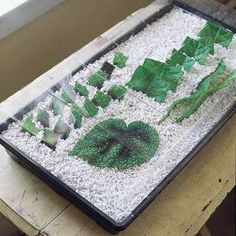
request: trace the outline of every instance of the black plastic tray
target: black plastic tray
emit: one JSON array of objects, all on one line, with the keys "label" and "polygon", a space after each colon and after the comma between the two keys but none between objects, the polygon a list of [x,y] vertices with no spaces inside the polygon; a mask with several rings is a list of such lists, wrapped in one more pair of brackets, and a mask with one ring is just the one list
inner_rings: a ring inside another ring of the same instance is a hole
[{"label": "black plastic tray", "polygon": [[[13,159],[31,171],[54,189],[58,193],[66,198],[94,219],[102,227],[112,233],[117,233],[120,231],[125,229],[150,203],[166,186],[189,162],[215,134],[236,111],[236,102],[226,113],[221,119],[195,147],[161,182],[137,207],[123,222],[117,222],[115,221],[69,187],[63,182],[37,163],[16,147],[13,145],[0,134],[0,143],[5,147],[7,151]],[[161,18],[166,13],[170,11],[175,6],[177,6],[204,19],[218,23],[231,30],[236,34],[236,28],[235,28],[209,16],[195,9],[190,6],[174,0],[172,3],[164,7],[159,11],[149,17],[145,20],[148,24],[154,22],[157,18]],[[114,48],[118,44],[127,40],[131,36],[141,31],[145,27],[145,23],[140,23],[138,26],[116,41],[116,43],[110,45],[90,59],[86,64],[92,63],[106,53]],[[30,103],[25,108],[14,116],[20,119],[28,112],[34,108],[40,100],[41,101],[46,95],[42,95]],[[15,121],[11,118],[10,118],[0,126],[0,133],[7,129],[8,125]],[[73,75],[83,68],[80,67],[71,74]]]}]

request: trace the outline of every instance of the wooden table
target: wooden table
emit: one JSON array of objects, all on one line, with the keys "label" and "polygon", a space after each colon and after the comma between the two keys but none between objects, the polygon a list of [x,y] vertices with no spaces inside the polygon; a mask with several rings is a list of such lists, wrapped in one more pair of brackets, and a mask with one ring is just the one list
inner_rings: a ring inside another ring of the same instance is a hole
[{"label": "wooden table", "polygon": [[[183,235],[193,235],[197,233],[217,207],[223,200],[229,191],[235,186],[236,120],[235,114],[227,123],[190,163],[185,168],[161,193],[137,219],[130,225],[126,231],[120,233],[120,235],[174,235],[178,236]],[[3,147],[0,147],[0,212],[8,218],[24,232],[28,235],[73,236],[81,235],[85,236],[90,235],[109,235],[92,220],[66,200],[56,193],[34,175],[29,172],[13,161],[5,151]],[[114,40],[117,36],[117,32],[122,33],[122,30],[134,23],[135,18],[130,17],[123,22],[93,41],[86,47],[71,56],[51,70],[34,81],[29,85],[5,101],[0,104],[0,108],[5,109],[10,113],[20,108],[30,100],[42,92],[40,88],[44,87],[46,89],[53,83],[60,79],[58,75],[62,76],[73,69],[77,65],[78,57],[85,59],[91,55],[91,52],[98,51],[105,47],[110,39]],[[206,5],[203,10],[222,17],[219,12],[223,12],[224,17],[228,12],[227,21],[234,24],[236,17],[234,19],[234,12],[223,7],[223,9],[217,5],[211,5],[213,9],[212,13]],[[158,10],[167,3],[164,1],[156,1],[151,5],[135,14],[140,18],[145,17],[146,13]],[[6,114],[0,112],[0,120],[6,119]],[[191,1],[196,4],[202,1]],[[214,4],[209,0],[210,4]],[[233,18],[230,18],[230,13]]]}]

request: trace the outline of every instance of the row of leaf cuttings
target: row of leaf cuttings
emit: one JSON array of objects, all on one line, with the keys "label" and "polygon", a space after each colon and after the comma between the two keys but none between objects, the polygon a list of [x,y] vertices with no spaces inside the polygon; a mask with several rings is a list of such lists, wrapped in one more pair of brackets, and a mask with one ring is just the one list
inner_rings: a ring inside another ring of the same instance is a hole
[{"label": "row of leaf cuttings", "polygon": [[[37,137],[41,130],[37,127],[36,122],[39,122],[43,128],[43,132],[42,143],[46,144],[49,148],[55,149],[57,143],[60,138],[64,140],[68,138],[71,131],[71,124],[76,129],[81,128],[83,117],[90,118],[94,117],[99,112],[99,107],[106,108],[110,104],[111,100],[121,100],[124,96],[126,92],[126,88],[121,85],[113,85],[106,94],[99,90],[105,81],[109,79],[116,66],[122,69],[125,67],[128,58],[120,52],[116,51],[113,60],[113,64],[106,61],[102,65],[101,69],[91,74],[88,80],[88,85],[95,87],[98,89],[91,100],[88,98],[89,92],[86,86],[84,86],[77,82],[72,87],[69,83],[65,83],[61,89],[60,98],[56,97],[52,97],[50,108],[52,111],[55,117],[59,117],[53,129],[50,129],[50,120],[49,113],[44,109],[38,108],[36,117],[34,119],[33,115],[27,116],[21,127],[21,132],[26,132]],[[61,116],[64,110],[65,106],[70,106],[71,112],[68,123],[64,122]],[[84,102],[82,107],[78,106],[75,102],[77,95],[85,97]]]},{"label": "row of leaf cuttings", "polygon": [[180,80],[184,74],[184,72],[188,72],[193,66],[197,61],[200,65],[204,65],[207,57],[209,53],[214,54],[214,44],[219,44],[227,48],[232,40],[233,36],[232,32],[221,27],[208,22],[198,35],[198,39],[195,39],[188,37],[184,40],[182,46],[179,50],[173,49],[171,57],[164,63],[157,61],[153,59],[145,58],[143,65],[138,66],[133,75],[131,79],[127,84],[131,89],[144,92],[148,96],[154,98],[158,102],[163,102],[167,96],[167,92],[170,90],[174,92]]}]

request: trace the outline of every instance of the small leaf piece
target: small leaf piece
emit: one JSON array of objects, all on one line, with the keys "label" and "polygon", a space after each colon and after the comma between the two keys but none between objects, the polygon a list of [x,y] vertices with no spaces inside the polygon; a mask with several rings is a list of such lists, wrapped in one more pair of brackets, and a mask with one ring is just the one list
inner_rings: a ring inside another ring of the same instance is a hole
[{"label": "small leaf piece", "polygon": [[60,118],[59,119],[55,126],[54,131],[55,133],[59,134],[59,136],[63,139],[67,139],[69,136],[71,130],[69,126]]},{"label": "small leaf piece", "polygon": [[55,149],[55,147],[59,138],[59,136],[61,135],[57,134],[51,130],[49,129],[45,129],[43,136],[43,142],[49,147],[53,149]]},{"label": "small leaf piece", "polygon": [[228,48],[229,45],[233,38],[233,32],[230,31],[222,27],[217,25],[210,22],[207,22],[205,26],[198,35],[199,37],[203,39],[210,40],[211,44],[214,45],[215,43],[218,44],[222,45],[223,47]]},{"label": "small leaf piece", "polygon": [[64,84],[63,88],[62,89],[61,97],[64,102],[67,103],[74,103],[74,102],[76,98],[76,94],[73,88],[68,84]]},{"label": "small leaf piece", "polygon": [[188,37],[184,40],[183,47],[179,50],[186,55],[195,59],[198,63],[202,65],[205,63],[206,59],[209,54],[211,50],[211,48],[205,43],[207,42],[203,42],[200,40],[196,40],[189,37]]},{"label": "small leaf piece", "polygon": [[89,117],[94,117],[97,113],[98,112],[98,108],[96,107],[94,103],[87,98],[86,98],[84,102],[84,107],[86,111],[86,116]]},{"label": "small leaf piece", "polygon": [[119,66],[117,67],[121,68],[125,67],[126,62],[128,59],[129,58],[120,52],[115,52],[115,55],[113,60],[113,64]]},{"label": "small leaf piece", "polygon": [[37,114],[37,121],[41,123],[44,127],[49,127],[49,114],[47,113],[48,112],[42,109],[38,109]]},{"label": "small leaf piece", "polygon": [[87,90],[86,86],[84,86],[80,85],[77,81],[74,86],[74,88],[75,92],[79,93],[82,97],[83,96],[87,97],[89,93],[88,88]]},{"label": "small leaf piece", "polygon": [[107,62],[104,62],[102,66],[101,71],[103,71],[107,74],[109,75],[109,78],[113,72],[115,68],[115,66],[106,61]]},{"label": "small leaf piece", "polygon": [[154,156],[159,145],[159,136],[156,130],[147,124],[141,121],[136,121],[131,123],[127,126],[123,120],[117,119],[108,119],[96,125],[93,129],[77,142],[72,150],[69,154],[71,156],[77,156],[92,165],[102,168],[115,168],[119,170],[123,170],[133,168],[140,165],[149,160]]},{"label": "small leaf piece", "polygon": [[112,99],[110,95],[106,95],[102,92],[101,91],[97,91],[92,100],[93,103],[97,106],[99,106],[103,108],[106,108],[109,104],[111,100]]},{"label": "small leaf piece", "polygon": [[74,127],[76,128],[80,128],[81,126],[83,116],[81,112],[81,110],[78,106],[74,104],[75,105],[72,105],[71,109],[71,113],[74,120]]},{"label": "small leaf piece", "polygon": [[64,102],[59,99],[55,97],[52,97],[52,101],[50,107],[52,110],[55,116],[60,115],[63,111],[65,106]]},{"label": "small leaf piece", "polygon": [[113,99],[117,99],[121,100],[124,96],[127,90],[124,86],[120,85],[114,85],[109,89],[108,93]]},{"label": "small leaf piece", "polygon": [[101,70],[98,71],[94,73],[90,76],[88,81],[89,85],[94,86],[92,87],[97,87],[99,90],[103,85],[104,81],[108,79],[109,77],[109,75],[105,72]]},{"label": "small leaf piece", "polygon": [[36,126],[34,122],[33,121],[33,116],[31,115],[30,117],[29,115],[21,126],[21,131],[23,132],[27,132],[32,135],[37,136],[40,131]]}]

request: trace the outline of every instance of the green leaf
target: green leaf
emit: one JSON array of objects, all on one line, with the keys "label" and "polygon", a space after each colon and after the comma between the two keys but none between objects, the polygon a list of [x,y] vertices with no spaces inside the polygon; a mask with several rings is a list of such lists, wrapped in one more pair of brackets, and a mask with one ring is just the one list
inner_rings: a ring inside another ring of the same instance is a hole
[{"label": "green leaf", "polygon": [[81,126],[83,116],[81,110],[78,106],[74,104],[74,106],[73,104],[71,108],[71,112],[74,122],[74,127],[76,128],[80,128]]},{"label": "green leaf", "polygon": [[209,75],[202,80],[198,86],[196,90],[196,94],[197,92],[200,96],[211,95],[209,94],[212,89],[215,90],[222,82],[226,78],[219,76],[221,75],[225,72],[226,68],[226,67],[223,61],[221,61],[218,65],[216,69]]},{"label": "green leaf", "polygon": [[79,93],[82,97],[83,96],[87,97],[89,93],[88,89],[84,86],[80,85],[77,81],[74,86],[74,88],[75,92]]},{"label": "green leaf", "polygon": [[229,45],[233,38],[233,32],[230,31],[222,27],[212,23],[208,22],[207,23],[205,26],[198,35],[200,38],[210,40],[213,45],[216,43],[221,45],[224,47],[228,48]]},{"label": "green leaf", "polygon": [[127,93],[127,89],[124,86],[120,85],[114,85],[109,89],[108,93],[113,99],[117,99],[119,100],[123,99],[123,96],[124,98],[126,91]]},{"label": "green leaf", "polygon": [[97,87],[99,90],[103,85],[104,81],[108,79],[109,78],[109,74],[108,74],[105,72],[101,70],[98,71],[94,73],[90,76],[88,81],[89,85],[94,86],[92,87]]},{"label": "green leaf", "polygon": [[99,106],[103,108],[106,108],[109,104],[111,100],[112,99],[110,95],[106,95],[102,92],[101,91],[97,91],[92,100],[93,103],[97,106]]},{"label": "green leaf", "polygon": [[60,135],[55,133],[55,132],[49,129],[45,129],[43,136],[43,142],[49,147],[53,149],[55,149],[55,147],[59,138]]},{"label": "green leaf", "polygon": [[123,54],[119,52],[115,52],[115,55],[113,60],[113,64],[119,66],[117,67],[121,68],[125,67],[126,62],[128,59],[128,57]]},{"label": "green leaf", "polygon": [[168,63],[163,63],[155,60],[146,58],[143,64],[144,67],[155,74],[156,79],[165,80],[167,85],[170,90],[175,91],[179,80],[183,75],[182,67],[179,65],[178,64],[173,67],[173,66],[166,64]]},{"label": "green leaf", "polygon": [[181,123],[184,119],[188,118],[198,109],[207,98],[209,96],[213,94],[217,91],[227,86],[231,80],[232,80],[236,79],[236,70],[232,72],[229,76],[221,76],[225,73],[226,67],[222,60],[218,65],[216,69],[209,75],[207,76],[201,81],[196,89],[190,96],[174,101],[171,105],[167,110],[165,116],[161,119],[159,123],[163,122],[171,113],[171,112],[176,111],[177,115],[176,121],[177,123]]},{"label": "green leaf", "polygon": [[123,120],[117,119],[108,119],[96,125],[93,129],[77,142],[72,150],[69,154],[71,156],[77,156],[92,165],[102,168],[115,168],[121,170],[132,168],[138,166],[151,159],[154,155],[159,145],[159,136],[156,130],[147,124],[141,121],[136,121],[131,123],[127,126]]},{"label": "green leaf", "polygon": [[207,57],[212,49],[206,43],[201,41],[202,40],[196,40],[189,37],[188,37],[184,40],[183,47],[179,50],[183,53],[188,56],[193,58],[197,61],[202,65],[205,63]]},{"label": "green leaf", "polygon": [[192,67],[195,63],[195,60],[192,58],[183,54],[183,53],[179,51],[178,52],[175,48],[172,52],[171,58],[166,61],[167,64],[172,66],[175,67],[177,65],[183,66],[184,70],[188,72]]},{"label": "green leaf", "polygon": [[59,119],[55,126],[54,131],[56,134],[60,134],[58,135],[63,139],[67,139],[69,136],[71,130],[69,126],[60,118]]},{"label": "green leaf", "polygon": [[84,107],[86,111],[85,116],[88,117],[93,117],[98,113],[98,109],[94,103],[87,98],[86,98],[84,102]]},{"label": "green leaf", "polygon": [[165,99],[169,90],[175,91],[179,81],[183,74],[182,67],[178,65],[173,66],[163,63],[150,59],[145,59],[143,66],[139,66],[135,71],[133,75],[131,80],[127,84],[127,86],[132,89],[137,91],[141,91],[146,94],[150,97],[154,98],[158,102],[163,102]]},{"label": "green leaf", "polygon": [[42,109],[38,109],[37,114],[37,118],[36,118],[38,122],[39,122],[45,127],[49,127],[49,114],[47,113],[48,112]]},{"label": "green leaf", "polygon": [[65,84],[62,89],[61,97],[64,102],[67,103],[74,103],[74,102],[76,98],[76,94],[74,90],[69,84]]},{"label": "green leaf", "polygon": [[52,97],[52,99],[50,107],[52,109],[53,113],[55,116],[59,115],[63,112],[65,105],[65,103],[59,99],[55,97]]},{"label": "green leaf", "polygon": [[30,117],[29,115],[21,126],[21,131],[23,132],[27,132],[32,135],[37,136],[40,130],[38,129],[33,121],[33,116],[31,115]]}]

